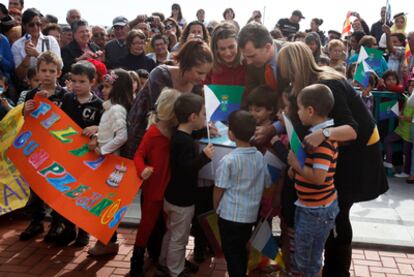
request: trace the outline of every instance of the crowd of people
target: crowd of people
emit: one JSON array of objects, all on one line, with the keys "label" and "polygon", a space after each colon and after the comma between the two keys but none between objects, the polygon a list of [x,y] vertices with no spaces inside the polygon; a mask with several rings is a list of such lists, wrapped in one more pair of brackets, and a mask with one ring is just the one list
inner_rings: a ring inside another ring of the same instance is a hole
[{"label": "crowd of people", "polygon": [[[213,209],[217,212],[222,247],[230,277],[238,277],[247,275],[248,242],[260,217],[280,216],[282,232],[279,245],[283,254],[285,273],[291,276],[349,276],[352,253],[352,227],[348,216],[353,203],[374,199],[388,190],[384,167],[393,168],[393,143],[404,143],[404,169],[397,177],[406,177],[408,183],[414,183],[414,168],[412,144],[414,132],[414,32],[406,32],[407,16],[399,12],[392,18],[387,18],[385,6],[381,8],[379,20],[370,28],[358,12],[351,12],[352,28],[348,38],[337,30],[322,31],[323,18],[312,18],[309,30],[300,31],[300,20],[305,18],[300,10],[294,10],[290,17],[279,19],[272,31],[262,25],[260,11],[255,10],[246,25],[236,22],[233,8],[224,9],[223,18],[206,22],[204,9],[199,9],[190,22],[186,20],[179,4],[173,4],[169,15],[156,12],[129,20],[121,15],[114,18],[110,27],[89,25],[76,8],[67,12],[66,23],[62,23],[53,15],[44,15],[35,8],[24,9],[24,0],[9,0],[9,7],[0,4],[0,120],[15,106],[23,103],[25,115],[35,108],[34,95],[46,97],[57,105],[84,130],[82,134],[90,138],[89,149],[101,155],[114,154],[134,160],[139,177],[143,180],[141,199],[142,214],[131,259],[130,276],[145,276],[144,261],[146,254],[157,267],[157,276],[188,276],[198,270],[198,264],[211,256],[212,250],[197,217]],[[241,109],[230,114],[227,121],[229,139],[235,142],[236,148],[219,162],[214,181],[200,179],[197,172],[214,158],[214,146],[210,144],[200,150],[197,140],[208,135],[219,135],[213,124],[206,124],[203,85],[244,86]],[[373,90],[377,89],[402,94],[398,128],[381,139],[373,115]],[[65,246],[73,243],[83,247],[89,245],[89,234],[53,210],[50,227],[44,238],[45,242]],[[43,224],[47,209],[41,198],[33,191],[27,208],[31,215],[31,223],[20,235],[20,240],[29,240],[45,231]],[[354,81],[360,53],[369,48],[383,50],[383,55],[374,72],[369,73],[368,85]],[[290,119],[305,149],[306,159],[301,162],[290,148],[284,115]],[[289,166],[277,181],[271,181],[264,156],[269,151]],[[107,245],[98,242],[87,251],[93,256],[117,254],[119,247],[116,231]],[[194,261],[185,260],[185,250],[190,234],[195,237]],[[381,143],[383,138],[384,142],[385,162]],[[263,201],[266,193],[270,203]]]}]

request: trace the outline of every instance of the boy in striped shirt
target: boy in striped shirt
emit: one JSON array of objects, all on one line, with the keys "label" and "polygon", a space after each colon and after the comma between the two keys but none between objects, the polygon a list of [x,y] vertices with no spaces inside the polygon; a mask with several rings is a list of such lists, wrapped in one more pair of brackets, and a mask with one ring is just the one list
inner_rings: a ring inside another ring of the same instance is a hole
[{"label": "boy in striped shirt", "polygon": [[295,216],[295,242],[294,265],[296,269],[307,277],[316,277],[321,269],[322,263],[322,254],[324,246],[330,232],[334,227],[335,223],[335,219],[339,211],[337,200],[337,194],[334,183],[334,177],[338,153],[337,142],[329,140],[329,127],[334,125],[333,120],[328,118],[328,116],[334,105],[334,99],[331,90],[327,86],[320,84],[314,84],[303,89],[297,96],[298,114],[300,120],[304,126],[310,126],[310,133],[322,129],[326,139],[317,147],[307,151],[307,155],[303,169],[292,151],[288,154],[288,161],[290,166],[289,175],[295,179],[295,189],[299,198],[295,203],[296,207]]}]

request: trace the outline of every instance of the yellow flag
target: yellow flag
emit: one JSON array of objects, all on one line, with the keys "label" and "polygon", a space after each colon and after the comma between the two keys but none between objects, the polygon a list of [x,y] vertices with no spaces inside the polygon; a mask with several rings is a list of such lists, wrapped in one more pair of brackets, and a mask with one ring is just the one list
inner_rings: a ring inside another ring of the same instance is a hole
[{"label": "yellow flag", "polygon": [[6,152],[18,134],[24,123],[24,118],[22,113],[23,107],[23,103],[8,112],[6,116],[0,122],[0,216],[25,206],[29,196],[29,187],[13,164],[6,156]]}]

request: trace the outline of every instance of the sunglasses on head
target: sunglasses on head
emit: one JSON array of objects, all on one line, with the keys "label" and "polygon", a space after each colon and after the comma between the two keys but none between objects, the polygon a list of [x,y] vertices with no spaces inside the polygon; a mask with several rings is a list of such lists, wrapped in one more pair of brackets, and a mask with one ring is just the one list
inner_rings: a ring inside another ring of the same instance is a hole
[{"label": "sunglasses on head", "polygon": [[40,22],[32,22],[28,24],[29,25],[27,26],[32,28],[36,26],[41,27],[42,25],[42,23]]}]

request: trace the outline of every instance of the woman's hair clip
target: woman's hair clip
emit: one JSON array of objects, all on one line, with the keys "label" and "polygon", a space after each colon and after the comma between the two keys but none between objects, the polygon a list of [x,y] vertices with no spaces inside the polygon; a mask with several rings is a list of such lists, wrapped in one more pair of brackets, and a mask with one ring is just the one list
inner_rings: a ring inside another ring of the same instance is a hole
[{"label": "woman's hair clip", "polygon": [[104,77],[104,81],[107,82],[108,82],[112,85],[118,78],[118,75],[112,71],[110,73],[105,75]]}]

